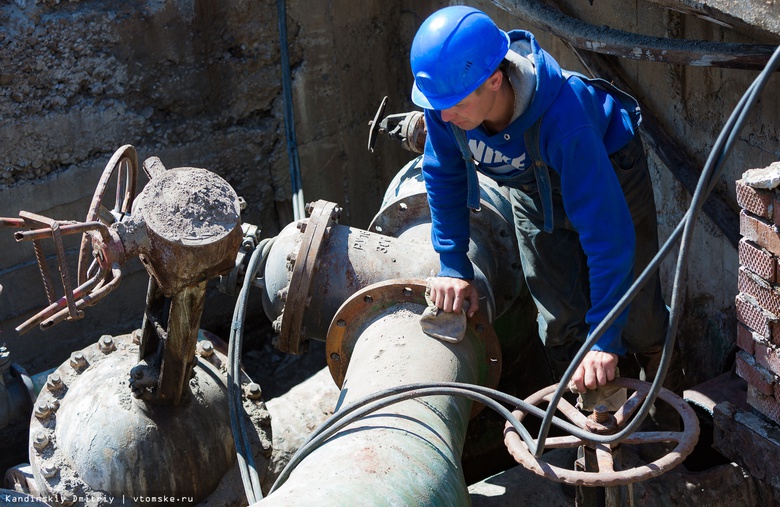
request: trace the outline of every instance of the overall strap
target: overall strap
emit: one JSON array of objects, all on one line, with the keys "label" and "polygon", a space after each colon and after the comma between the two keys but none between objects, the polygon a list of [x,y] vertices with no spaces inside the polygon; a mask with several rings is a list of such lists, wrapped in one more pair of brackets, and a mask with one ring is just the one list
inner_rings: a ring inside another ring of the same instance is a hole
[{"label": "overall strap", "polygon": [[541,156],[540,139],[540,135],[541,123],[544,116],[540,116],[538,120],[526,131],[524,136],[527,151],[532,160],[543,212],[544,224],[543,228],[544,232],[549,233],[553,232],[553,215],[552,186],[548,167]]},{"label": "overall strap", "polygon": [[480,188],[477,173],[476,163],[469,147],[465,131],[450,122],[450,125],[466,165],[467,171],[467,207],[473,210],[480,210]]}]

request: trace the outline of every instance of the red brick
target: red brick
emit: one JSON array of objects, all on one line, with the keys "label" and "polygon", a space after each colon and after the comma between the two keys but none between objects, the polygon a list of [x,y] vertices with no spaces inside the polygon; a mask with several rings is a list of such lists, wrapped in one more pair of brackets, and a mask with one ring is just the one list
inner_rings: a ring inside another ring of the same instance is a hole
[{"label": "red brick", "polygon": [[777,191],[775,191],[775,193],[773,203],[773,214],[772,219],[773,223],[778,224],[780,223],[778,220],[780,219],[780,209],[777,208],[780,204],[780,195],[779,197]]},{"label": "red brick", "polygon": [[759,412],[776,423],[780,424],[780,404],[774,396],[767,396],[763,395],[752,386],[748,385],[747,388],[747,402]]},{"label": "red brick", "polygon": [[772,223],[750,214],[744,211],[740,211],[740,235],[766,249],[773,254],[777,255],[780,251],[780,235],[775,229]]},{"label": "red brick", "polygon": [[736,180],[736,189],[737,203],[745,210],[753,214],[767,219],[772,220],[774,215],[774,191],[766,189],[754,188],[745,184],[743,180]]},{"label": "red brick", "polygon": [[756,299],[749,295],[740,292],[735,299],[735,303],[737,320],[761,335],[768,338],[774,344],[780,343],[780,318],[760,307]]},{"label": "red brick", "polygon": [[780,349],[773,345],[769,344],[755,343],[754,352],[754,356],[758,364],[776,376],[780,374]]},{"label": "red brick", "polygon": [[744,267],[740,267],[738,277],[738,289],[739,291],[754,297],[762,308],[776,315],[780,315],[780,293],[768,282],[755,275]]},{"label": "red brick", "polygon": [[745,380],[749,385],[754,387],[757,391],[766,396],[774,396],[775,392],[774,385],[775,384],[774,377],[771,373],[757,364],[754,358],[743,351],[738,351],[736,357],[736,371],[737,375]]},{"label": "red brick", "polygon": [[742,324],[737,322],[737,346],[746,352],[751,355],[755,355],[754,354],[756,343],[753,336],[753,331]]},{"label": "red brick", "polygon": [[774,283],[776,280],[777,267],[778,259],[766,250],[751,242],[743,238],[740,241],[738,246],[739,264],[745,267],[762,278],[770,282]]}]

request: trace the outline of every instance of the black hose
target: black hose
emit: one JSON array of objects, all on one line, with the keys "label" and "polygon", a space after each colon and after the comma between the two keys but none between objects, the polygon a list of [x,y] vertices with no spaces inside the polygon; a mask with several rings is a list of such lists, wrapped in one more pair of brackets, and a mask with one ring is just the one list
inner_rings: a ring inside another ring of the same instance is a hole
[{"label": "black hose", "polygon": [[261,241],[250,257],[247,270],[234,312],[231,328],[228,350],[227,366],[228,382],[228,400],[231,429],[237,454],[239,470],[247,499],[250,504],[254,503],[262,499],[261,483],[255,465],[251,443],[249,439],[243,414],[241,379],[241,361],[243,330],[249,293],[253,280],[264,264],[274,241],[273,237]]},{"label": "black hose", "polygon": [[[635,431],[649,412],[656,398],[669,367],[676,336],[679,314],[685,291],[684,286],[687,269],[687,260],[696,220],[705,200],[714,187],[722,171],[724,164],[749,113],[768,80],[780,65],[780,48],[778,46],[764,69],[749,87],[738,103],[718,137],[713,147],[700,177],[688,211],[678,226],[650,264],[602,322],[587,339],[564,374],[563,378],[550,401],[551,408],[556,406],[567,387],[568,383],[585,355],[617,317],[628,305],[668,253],[679,236],[680,225],[683,227],[682,238],[674,278],[670,317],[659,369],[648,394],[639,411],[629,424],[619,432],[612,436],[611,442],[619,442]],[[545,440],[551,425],[552,409],[543,418],[534,455],[538,457],[543,452]]]}]

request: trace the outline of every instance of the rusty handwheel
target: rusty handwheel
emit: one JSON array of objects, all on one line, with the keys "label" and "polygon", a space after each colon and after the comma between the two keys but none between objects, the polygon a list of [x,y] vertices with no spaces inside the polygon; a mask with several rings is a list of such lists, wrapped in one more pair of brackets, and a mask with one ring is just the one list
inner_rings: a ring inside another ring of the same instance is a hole
[{"label": "rusty handwheel", "polygon": [[[119,221],[126,215],[131,213],[133,201],[136,195],[138,168],[138,162],[136,150],[132,145],[124,145],[115,152],[104,169],[94,193],[86,218],[86,222],[100,221],[108,226]],[[78,285],[82,284],[87,280],[92,258],[90,252],[92,243],[88,234],[83,234],[81,242],[78,264]],[[104,194],[115,173],[117,173],[115,197],[113,207],[109,209],[103,205]]]},{"label": "rusty handwheel", "polygon": [[[579,486],[618,486],[641,481],[657,476],[673,468],[680,463],[691,453],[699,435],[698,419],[692,408],[681,398],[663,387],[657,397],[672,406],[678,413],[682,421],[682,431],[672,431],[636,432],[621,441],[619,445],[664,444],[674,444],[674,448],[654,461],[627,469],[616,469],[611,450],[618,444],[595,443],[572,435],[546,438],[545,448],[575,448],[583,445],[595,450],[599,470],[591,472],[567,469],[555,466],[533,455],[513,427],[508,422],[505,431],[505,444],[510,453],[519,464],[541,476],[554,481]],[[633,379],[618,377],[609,385],[628,389],[629,398],[613,415],[618,430],[624,428],[645,399],[650,389],[649,383]],[[593,422],[564,398],[558,404],[558,413],[583,430],[593,427]],[[539,391],[526,399],[528,403],[538,406],[551,399],[557,386],[553,385]],[[520,420],[527,414],[518,410],[512,413]]]}]

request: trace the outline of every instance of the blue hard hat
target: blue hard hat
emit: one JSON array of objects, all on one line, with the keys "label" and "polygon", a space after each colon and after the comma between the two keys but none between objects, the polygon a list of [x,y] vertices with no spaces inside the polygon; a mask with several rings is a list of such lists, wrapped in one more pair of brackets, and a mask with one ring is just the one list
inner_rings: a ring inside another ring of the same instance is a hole
[{"label": "blue hard hat", "polygon": [[410,54],[410,63],[415,80],[412,90],[412,101],[422,108],[440,110],[452,107],[475,90],[496,70],[508,51],[510,38],[483,11],[467,6],[450,6],[437,11],[424,21],[414,38]]}]

